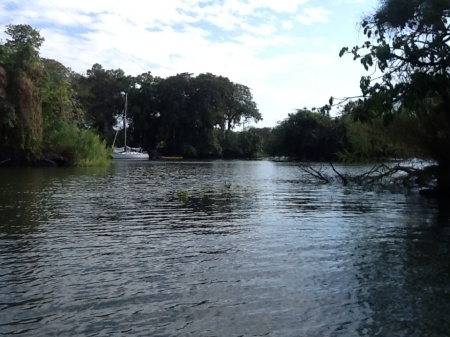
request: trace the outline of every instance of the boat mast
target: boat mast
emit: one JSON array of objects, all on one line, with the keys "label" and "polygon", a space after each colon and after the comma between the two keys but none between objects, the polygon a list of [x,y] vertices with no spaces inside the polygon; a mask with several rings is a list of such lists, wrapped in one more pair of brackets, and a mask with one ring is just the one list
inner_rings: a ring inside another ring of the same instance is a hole
[{"label": "boat mast", "polygon": [[124,117],[123,121],[124,133],[124,151],[127,152],[127,144],[126,146],[127,134],[126,130],[127,128],[126,122],[127,114],[127,101],[128,93],[125,93],[125,102]]}]

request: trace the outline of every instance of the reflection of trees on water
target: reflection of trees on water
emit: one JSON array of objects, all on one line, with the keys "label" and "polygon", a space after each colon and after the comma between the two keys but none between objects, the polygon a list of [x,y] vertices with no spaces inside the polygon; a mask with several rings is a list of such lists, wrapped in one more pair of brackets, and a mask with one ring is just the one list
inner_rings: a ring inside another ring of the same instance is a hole
[{"label": "reflection of trees on water", "polygon": [[374,211],[374,205],[370,202],[364,202],[360,200],[355,200],[355,198],[343,198],[342,201],[342,211],[346,214],[350,214],[354,215],[361,214],[365,214],[370,213]]},{"label": "reflection of trees on water", "polygon": [[23,284],[36,281],[36,271],[39,267],[40,256],[35,252],[40,240],[37,234],[41,222],[45,221],[47,217],[42,196],[47,180],[45,172],[41,170],[1,169],[2,180],[0,187],[0,255],[1,267],[0,288],[2,292],[0,296],[0,309],[2,317],[2,328],[0,328],[5,334],[14,332],[14,326],[22,320],[26,320],[29,316],[23,314],[23,310],[14,310],[14,303],[20,303],[24,305],[35,306],[44,296],[37,291],[29,291]]},{"label": "reflection of trees on water", "polygon": [[[36,232],[39,224],[45,224],[46,222],[64,217],[66,203],[71,204],[70,197],[77,194],[76,188],[80,188],[80,182],[86,180],[86,176],[91,176],[95,180],[99,174],[103,174],[104,170],[95,169],[67,168],[69,169],[57,168],[17,168],[13,169],[2,169],[2,181],[0,187],[0,233],[9,234],[30,234]],[[84,199],[85,204],[90,200]]]},{"label": "reflection of trees on water", "polygon": [[[158,225],[164,224],[174,229],[181,229],[200,234],[228,234],[241,231],[245,227],[246,219],[250,220],[257,212],[257,208],[255,204],[257,197],[257,193],[254,186],[249,178],[254,170],[258,168],[250,163],[219,161],[215,162],[209,162],[153,163],[155,175],[150,184],[158,182],[158,186],[154,185],[154,196],[155,200],[148,203],[154,215],[158,217]],[[184,194],[186,198],[180,198],[180,194]],[[150,223],[154,223],[153,219],[148,219]]]},{"label": "reflection of trees on water", "polygon": [[64,187],[74,172],[69,170],[50,168],[23,168],[5,169],[1,169],[2,180],[0,184],[0,255],[1,267],[0,288],[2,292],[0,296],[0,306],[2,326],[0,330],[6,335],[16,334],[20,331],[32,331],[32,326],[39,323],[43,318],[43,312],[31,309],[45,307],[49,302],[56,287],[47,287],[47,283],[51,283],[50,279],[55,277],[51,266],[57,264],[60,253],[57,233],[55,238],[55,228],[51,225],[55,219],[62,218],[61,210],[57,206],[59,200],[64,194]]},{"label": "reflection of trees on water", "polygon": [[[302,217],[306,215],[313,217],[319,217],[327,218],[335,214],[339,214],[339,217],[348,214],[350,218],[356,214],[364,214],[372,211],[373,207],[368,196],[360,193],[355,193],[355,195],[345,195],[343,188],[328,185],[306,184],[288,181],[283,181],[273,195],[276,209],[287,216],[294,217]],[[362,196],[366,201],[360,201]]]},{"label": "reflection of trees on water", "polygon": [[3,238],[12,238],[16,235],[32,233],[36,231],[38,223],[46,220],[47,216],[45,210],[45,196],[48,179],[48,175],[45,170],[35,169],[2,169],[2,180],[0,188],[0,233],[6,236]]},{"label": "reflection of trees on water", "polygon": [[228,234],[241,231],[246,223],[245,218],[250,219],[257,213],[255,207],[256,195],[253,190],[239,186],[225,186],[215,190],[199,191],[189,191],[189,199],[181,205],[185,210],[182,217],[182,221],[177,223],[176,227],[188,227],[199,230],[202,235],[209,231],[215,234]]},{"label": "reflection of trees on water", "polygon": [[370,336],[447,336],[450,329],[450,318],[447,314],[450,309],[450,264],[448,258],[450,251],[450,230],[439,225],[439,209],[436,203],[422,199],[407,200],[400,205],[391,204],[391,208],[381,209],[361,218],[361,225],[354,229],[354,264],[358,272],[359,287],[358,292],[360,305],[369,307],[373,314],[360,327],[360,334]]},{"label": "reflection of trees on water", "polygon": [[441,227],[450,227],[450,199],[443,199],[439,201],[438,208],[438,214],[436,218],[436,220],[437,224]]},{"label": "reflection of trees on water", "polygon": [[[63,224],[65,218],[69,212],[67,205],[71,205],[76,194],[72,187],[80,188],[79,179],[83,180],[92,175],[95,180],[99,173],[104,174],[103,170],[94,169],[32,168],[1,169],[2,179],[0,187],[0,243],[4,242],[0,253],[13,256],[11,266],[17,261],[17,266],[31,269],[40,260],[39,245],[48,243],[47,240],[52,240],[54,224]],[[85,204],[90,201],[83,199]],[[47,232],[52,233],[47,236]],[[52,248],[58,246],[54,244]],[[32,254],[29,252],[37,252]],[[23,253],[23,256],[18,253]]]},{"label": "reflection of trees on water", "polygon": [[[154,232],[169,228],[197,233],[231,233],[241,230],[246,218],[250,218],[255,209],[256,194],[253,187],[245,179],[245,175],[234,174],[230,168],[214,162],[175,162],[157,161],[155,162],[119,162],[114,164],[113,173],[98,180],[80,180],[79,186],[72,186],[72,197],[62,202],[61,208],[67,213],[72,215],[71,222],[77,221],[78,226],[85,224],[87,229],[94,232],[106,232],[125,226],[132,226],[136,229]],[[178,195],[181,191],[186,194],[186,200],[180,200]]]}]

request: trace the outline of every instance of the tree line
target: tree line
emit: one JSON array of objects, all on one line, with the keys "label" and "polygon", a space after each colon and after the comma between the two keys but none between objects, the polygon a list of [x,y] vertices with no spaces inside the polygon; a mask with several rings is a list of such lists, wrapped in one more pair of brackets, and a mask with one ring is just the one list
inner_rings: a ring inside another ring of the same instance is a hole
[{"label": "tree line", "polygon": [[[360,24],[366,41],[359,45],[341,48],[340,56],[350,55],[367,70],[367,75],[360,79],[361,97],[341,100],[336,103],[331,98],[329,103],[317,110],[316,114],[304,109],[290,115],[273,130],[272,141],[268,142],[273,153],[296,156],[301,159],[316,160],[338,158],[348,160],[418,157],[435,163],[422,169],[402,167],[395,167],[393,172],[400,170],[415,177],[414,181],[433,187],[434,191],[445,197],[450,189],[450,0],[383,0],[371,15],[364,17]],[[339,118],[331,119],[328,114],[333,107],[341,109]]]},{"label": "tree line", "polygon": [[154,76],[149,72],[134,76],[127,76],[122,69],[105,69],[99,64],[95,64],[83,74],[76,73],[57,61],[39,57],[39,49],[44,41],[37,30],[27,25],[8,25],[6,33],[12,38],[0,45],[0,155],[2,159],[9,158],[28,160],[45,159],[71,165],[95,165],[106,162],[111,145],[123,146],[123,129],[118,125],[123,115],[126,94],[127,99],[128,144],[141,147],[152,155],[181,156],[188,158],[254,158],[264,156],[285,156],[294,159],[313,161],[351,159],[360,160],[393,155],[392,147],[387,139],[372,123],[363,123],[354,119],[356,109],[351,109],[338,118],[331,118],[327,110],[314,112],[305,108],[291,114],[274,128],[244,128],[245,124],[256,123],[262,119],[250,89],[245,85],[234,83],[225,77],[206,73],[195,76],[187,72],[164,78]]},{"label": "tree line", "polygon": [[[369,72],[360,80],[361,96],[336,102],[332,99],[321,109],[299,109],[273,128],[242,128],[246,124],[259,122],[262,117],[252,96],[251,89],[244,85],[232,82],[228,78],[207,73],[194,76],[188,72],[164,78],[156,77],[149,72],[136,76],[127,76],[121,69],[107,70],[97,63],[84,74],[75,73],[57,61],[40,58],[38,50],[45,40],[29,25],[8,25],[6,32],[11,38],[0,45],[0,158],[59,158],[68,163],[94,163],[96,159],[107,157],[109,147],[116,136],[116,125],[123,111],[125,92],[129,99],[129,143],[153,153],[182,156],[189,158],[251,158],[264,155],[284,156],[306,161],[353,161],[408,157],[420,157],[436,161],[431,177],[444,192],[450,190],[450,45],[450,1],[422,0],[383,0],[372,14],[362,18],[361,27],[367,40],[360,45],[341,48],[340,57],[349,54]],[[330,117],[330,111],[339,108],[339,117]],[[120,134],[116,139],[119,145],[123,138]]]},{"label": "tree line", "polygon": [[118,123],[123,117],[125,95],[128,96],[127,114],[129,145],[139,146],[152,153],[194,158],[245,157],[254,156],[259,150],[255,132],[236,132],[237,128],[246,123],[261,121],[262,117],[252,96],[251,89],[244,85],[232,82],[228,78],[207,73],[194,76],[187,72],[164,78],[154,76],[149,72],[136,76],[126,75],[122,69],[106,70],[99,64],[95,64],[84,74],[75,73],[57,61],[39,57],[39,49],[44,41],[37,30],[28,25],[8,25],[6,32],[11,38],[0,45],[0,155],[5,158],[37,159],[42,158],[59,159],[70,164],[90,163],[95,164],[96,158],[105,158],[108,154],[106,149],[115,139],[117,147],[123,145],[122,128],[117,136]]},{"label": "tree line", "polygon": [[[450,172],[450,44],[450,1],[422,0],[407,1],[397,0],[382,0],[373,14],[364,17],[360,25],[367,40],[360,45],[342,48],[339,55],[343,56],[349,54],[369,72],[360,79],[361,96],[353,99],[343,99],[335,104],[332,97],[329,103],[313,112],[307,109],[299,110],[280,123],[274,130],[276,143],[270,144],[276,148],[272,151],[314,160],[332,158],[333,154],[344,160],[363,158],[373,159],[396,156],[401,157],[418,157],[435,160],[443,171]],[[330,119],[329,114],[332,107],[339,109],[339,117]]]},{"label": "tree line", "polygon": [[354,59],[359,61],[368,72],[367,76],[362,77],[360,83],[362,97],[354,103],[354,114],[359,120],[368,121],[381,118],[388,127],[395,128],[392,140],[406,148],[414,155],[433,160],[436,164],[426,171],[431,173],[430,178],[436,180],[436,189],[442,196],[450,191],[450,42],[450,0],[383,0],[373,14],[365,17],[360,24],[367,39],[363,44],[341,50],[340,55],[350,54]]}]

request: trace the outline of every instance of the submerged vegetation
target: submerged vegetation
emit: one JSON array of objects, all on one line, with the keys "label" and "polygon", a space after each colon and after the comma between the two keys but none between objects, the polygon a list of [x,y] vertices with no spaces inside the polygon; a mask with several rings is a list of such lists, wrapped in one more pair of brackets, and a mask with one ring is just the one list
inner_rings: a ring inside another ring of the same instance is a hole
[{"label": "submerged vegetation", "polygon": [[189,192],[186,190],[179,190],[181,191],[177,191],[177,196],[179,201],[184,202],[185,202],[185,203],[189,201]]}]

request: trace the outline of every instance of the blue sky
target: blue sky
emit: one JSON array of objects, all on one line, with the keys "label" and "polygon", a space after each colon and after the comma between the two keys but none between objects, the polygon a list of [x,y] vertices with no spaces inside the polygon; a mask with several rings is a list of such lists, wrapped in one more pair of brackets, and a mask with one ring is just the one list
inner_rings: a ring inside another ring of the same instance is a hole
[{"label": "blue sky", "polygon": [[1,0],[0,5],[0,39],[6,39],[4,32],[6,24],[28,24],[39,30],[46,41],[41,49],[41,56],[58,60],[78,73],[84,73],[97,62],[107,69],[123,69],[127,75],[136,75],[149,71],[154,75],[164,77],[186,72],[196,75],[207,72],[228,77],[231,81],[245,85],[252,89],[253,96],[264,119],[256,126],[274,126],[296,109],[317,107],[326,104],[330,96],[339,97],[359,95],[359,79],[365,72],[362,66],[350,57],[338,58],[341,47],[362,43],[364,39],[358,25],[364,15],[372,13],[378,4],[377,0],[168,0],[161,1],[127,0]]}]

